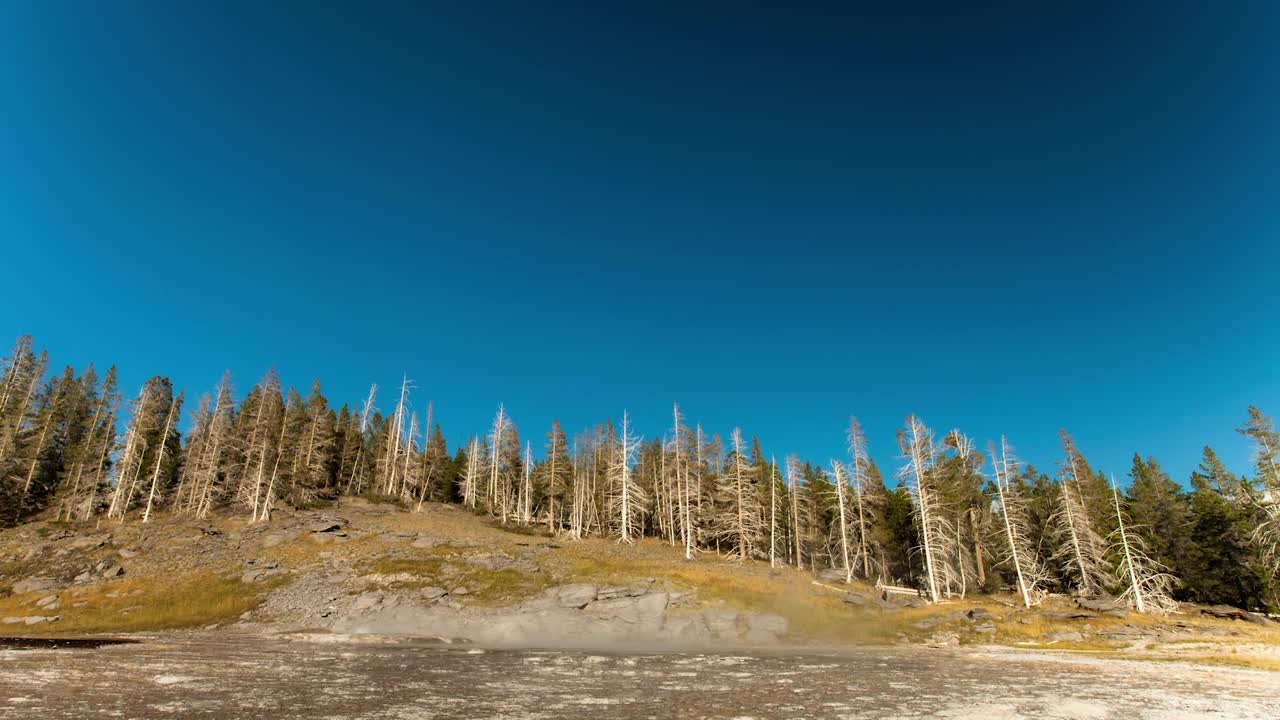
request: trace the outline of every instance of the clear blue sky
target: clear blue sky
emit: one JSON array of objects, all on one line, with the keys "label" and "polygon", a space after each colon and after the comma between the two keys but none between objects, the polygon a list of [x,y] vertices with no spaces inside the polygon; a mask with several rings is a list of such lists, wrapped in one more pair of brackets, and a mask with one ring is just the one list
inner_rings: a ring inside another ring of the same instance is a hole
[{"label": "clear blue sky", "polygon": [[4,2],[0,10],[0,228],[5,300],[0,335],[32,332],[58,363],[120,365],[127,394],[156,372],[196,395],[231,368],[241,394],[271,365],[302,390],[318,376],[335,402],[360,400],[371,381],[384,386],[383,409],[403,371],[416,382],[419,408],[431,399],[452,442],[485,428],[501,400],[526,434],[539,440],[555,415],[573,430],[629,409],[645,436],[663,431],[674,399],[709,430],[759,433],[767,452],[841,457],[847,416],[860,415],[882,467],[897,467],[893,431],[912,410],[940,432],[960,426],[983,444],[1005,432],[1026,459],[1051,468],[1060,425],[1071,430],[1093,463],[1122,476],[1134,451],[1155,455],[1182,481],[1209,442],[1238,470],[1249,465],[1248,443],[1234,433],[1250,402],[1280,414],[1277,278],[1280,146],[1280,17],[1274,3],[944,3],[865,11],[847,3],[779,3],[771,11],[737,3],[181,3]]}]

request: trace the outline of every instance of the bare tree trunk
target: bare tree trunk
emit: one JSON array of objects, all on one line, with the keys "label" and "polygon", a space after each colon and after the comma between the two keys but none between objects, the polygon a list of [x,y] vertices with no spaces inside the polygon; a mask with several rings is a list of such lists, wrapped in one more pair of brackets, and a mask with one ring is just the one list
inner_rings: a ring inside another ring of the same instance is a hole
[{"label": "bare tree trunk", "polygon": [[172,402],[166,417],[166,421],[161,435],[159,439],[159,445],[148,498],[142,521],[144,523],[148,522],[153,508],[158,489],[158,483],[168,438],[175,418],[182,401],[182,393],[180,393]]},{"label": "bare tree trunk", "polygon": [[837,496],[841,551],[846,584],[851,583],[853,570],[850,562],[848,540],[848,530],[846,520],[846,503],[844,491],[846,476],[842,462],[833,462],[833,468],[837,492]]}]

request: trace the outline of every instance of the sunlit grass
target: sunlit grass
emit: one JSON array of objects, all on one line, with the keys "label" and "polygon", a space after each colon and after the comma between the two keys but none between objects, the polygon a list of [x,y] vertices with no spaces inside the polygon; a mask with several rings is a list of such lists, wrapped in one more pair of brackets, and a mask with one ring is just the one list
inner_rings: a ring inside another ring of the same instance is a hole
[{"label": "sunlit grass", "polygon": [[[40,610],[29,603],[49,593],[35,593],[0,599],[0,616],[62,615],[62,619],[54,623],[34,626],[5,626],[25,631],[70,633],[142,631],[196,627],[236,620],[241,614],[257,607],[268,592],[287,581],[286,576],[276,576],[261,583],[249,584],[210,572],[174,579],[154,577],[133,578],[63,591],[60,595],[61,607],[50,611]],[[76,607],[76,603],[86,601],[85,605]]]}]

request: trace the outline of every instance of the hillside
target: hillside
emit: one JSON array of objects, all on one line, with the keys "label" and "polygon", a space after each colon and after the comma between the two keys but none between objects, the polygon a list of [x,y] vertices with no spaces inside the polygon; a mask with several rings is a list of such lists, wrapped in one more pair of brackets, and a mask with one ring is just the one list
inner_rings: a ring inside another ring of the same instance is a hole
[{"label": "hillside", "polygon": [[205,523],[160,515],[148,523],[72,525],[41,520],[0,532],[0,633],[54,636],[113,633],[189,632],[251,634],[299,633],[391,640],[391,636],[431,636],[490,645],[716,647],[798,645],[823,647],[912,643],[940,646],[988,644],[1087,651],[1119,657],[1178,658],[1280,669],[1280,630],[1257,615],[1234,620],[1206,616],[1194,605],[1167,616],[1083,609],[1059,596],[1030,611],[1015,608],[1012,596],[973,596],[929,606],[916,598],[880,595],[875,588],[755,561],[739,563],[707,552],[685,561],[683,550],[647,537],[630,546],[599,538],[572,540],[504,529],[454,506],[427,504],[419,514],[356,499],[347,499],[323,512],[276,512],[268,523],[248,524],[240,517],[219,517]]}]

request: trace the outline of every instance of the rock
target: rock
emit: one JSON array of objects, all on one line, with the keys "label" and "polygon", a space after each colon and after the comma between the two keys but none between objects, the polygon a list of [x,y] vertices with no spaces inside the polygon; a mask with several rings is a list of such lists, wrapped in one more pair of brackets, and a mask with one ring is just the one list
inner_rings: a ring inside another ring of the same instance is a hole
[{"label": "rock", "polygon": [[1047,634],[1042,637],[1047,641],[1054,642],[1066,641],[1071,642],[1084,641],[1084,635],[1078,631],[1072,630],[1059,630]]},{"label": "rock", "polygon": [[22,624],[31,625],[51,622],[55,622],[62,619],[61,615],[55,616],[30,616],[8,617],[0,618],[0,623],[7,624]]},{"label": "rock", "polygon": [[1201,614],[1223,619],[1240,620],[1261,625],[1269,625],[1273,622],[1264,616],[1227,605],[1217,605],[1201,608]]},{"label": "rock", "polygon": [[352,611],[362,611],[371,609],[381,604],[384,598],[383,594],[379,592],[372,592],[363,594],[357,597],[352,606]]},{"label": "rock", "polygon": [[59,596],[55,595],[48,595],[36,601],[35,606],[39,608],[56,608],[59,603]]},{"label": "rock", "polygon": [[429,549],[435,547],[438,543],[437,539],[429,537],[418,537],[410,544],[412,548],[425,549]]},{"label": "rock", "polygon": [[982,623],[984,624],[977,625],[973,628],[974,632],[982,634],[994,634],[996,631],[996,627],[990,623]]},{"label": "rock", "polygon": [[643,588],[612,586],[603,586],[598,589],[596,599],[601,601],[610,600],[621,598],[640,597],[646,594],[648,590]]},{"label": "rock", "polygon": [[771,613],[751,613],[746,615],[746,623],[749,630],[754,630],[763,631],[776,636],[781,636],[786,634],[789,628],[789,622],[785,617]]},{"label": "rock", "polygon": [[126,573],[122,566],[116,565],[108,568],[102,572],[102,577],[105,579],[110,579],[122,576]]},{"label": "rock", "polygon": [[1085,619],[1095,619],[1101,616],[1099,613],[1088,610],[1077,610],[1073,611],[1053,612],[1046,612],[1042,613],[1042,617],[1049,619],[1062,620]]},{"label": "rock", "polygon": [[973,607],[964,614],[969,620],[977,622],[988,621],[992,619],[992,613],[984,608],[978,607]]},{"label": "rock", "polygon": [[262,547],[267,548],[278,546],[286,540],[285,536],[278,534],[270,534],[263,537],[262,542]]},{"label": "rock", "polygon": [[50,589],[54,586],[54,581],[46,577],[34,577],[16,582],[12,585],[12,590],[13,594],[22,594],[38,592]]},{"label": "rock", "polygon": [[904,601],[901,601],[900,606],[910,608],[917,608],[926,607],[929,603],[919,596],[913,596],[908,598]]},{"label": "rock", "polygon": [[725,608],[706,608],[703,612],[703,618],[706,625],[713,635],[720,637],[727,635],[736,635],[736,627],[739,614],[736,610]]},{"label": "rock", "polygon": [[279,567],[278,563],[271,563],[266,566],[258,568],[249,568],[241,575],[241,583],[253,583],[260,582],[270,577],[286,573],[287,569]]},{"label": "rock", "polygon": [[1100,614],[1107,617],[1125,618],[1129,615],[1128,609],[1118,608],[1111,610],[1104,611]]},{"label": "rock", "polygon": [[1110,610],[1123,609],[1126,607],[1123,603],[1108,597],[1078,597],[1075,601],[1078,607],[1089,610],[1101,612]]},{"label": "rock", "polygon": [[588,584],[570,584],[555,589],[555,599],[557,604],[562,607],[581,609],[597,599],[598,589],[596,585]]},{"label": "rock", "polygon": [[95,549],[101,547],[110,541],[110,535],[105,535],[88,536],[84,536],[73,539],[68,545],[69,548],[76,550]]},{"label": "rock", "polygon": [[850,605],[861,607],[866,605],[867,599],[857,593],[847,592],[843,596],[843,602]]},{"label": "rock", "polygon": [[78,583],[86,583],[90,581],[93,575],[88,571],[84,571],[73,578],[73,582]]},{"label": "rock", "polygon": [[309,529],[311,533],[328,533],[340,530],[349,523],[347,520],[342,518],[323,518],[309,525]]},{"label": "rock", "polygon": [[926,644],[931,647],[950,647],[959,645],[959,637],[956,633],[939,631],[934,633],[929,639]]},{"label": "rock", "polygon": [[138,553],[134,550],[122,548],[117,551],[117,554],[123,559],[131,559],[137,556]]},{"label": "rock", "polygon": [[428,600],[436,600],[448,594],[444,588],[431,586],[427,587],[424,587],[419,590],[419,594]]},{"label": "rock", "polygon": [[455,596],[464,596],[470,594],[469,589],[464,586],[460,586],[451,590],[448,594]]}]

